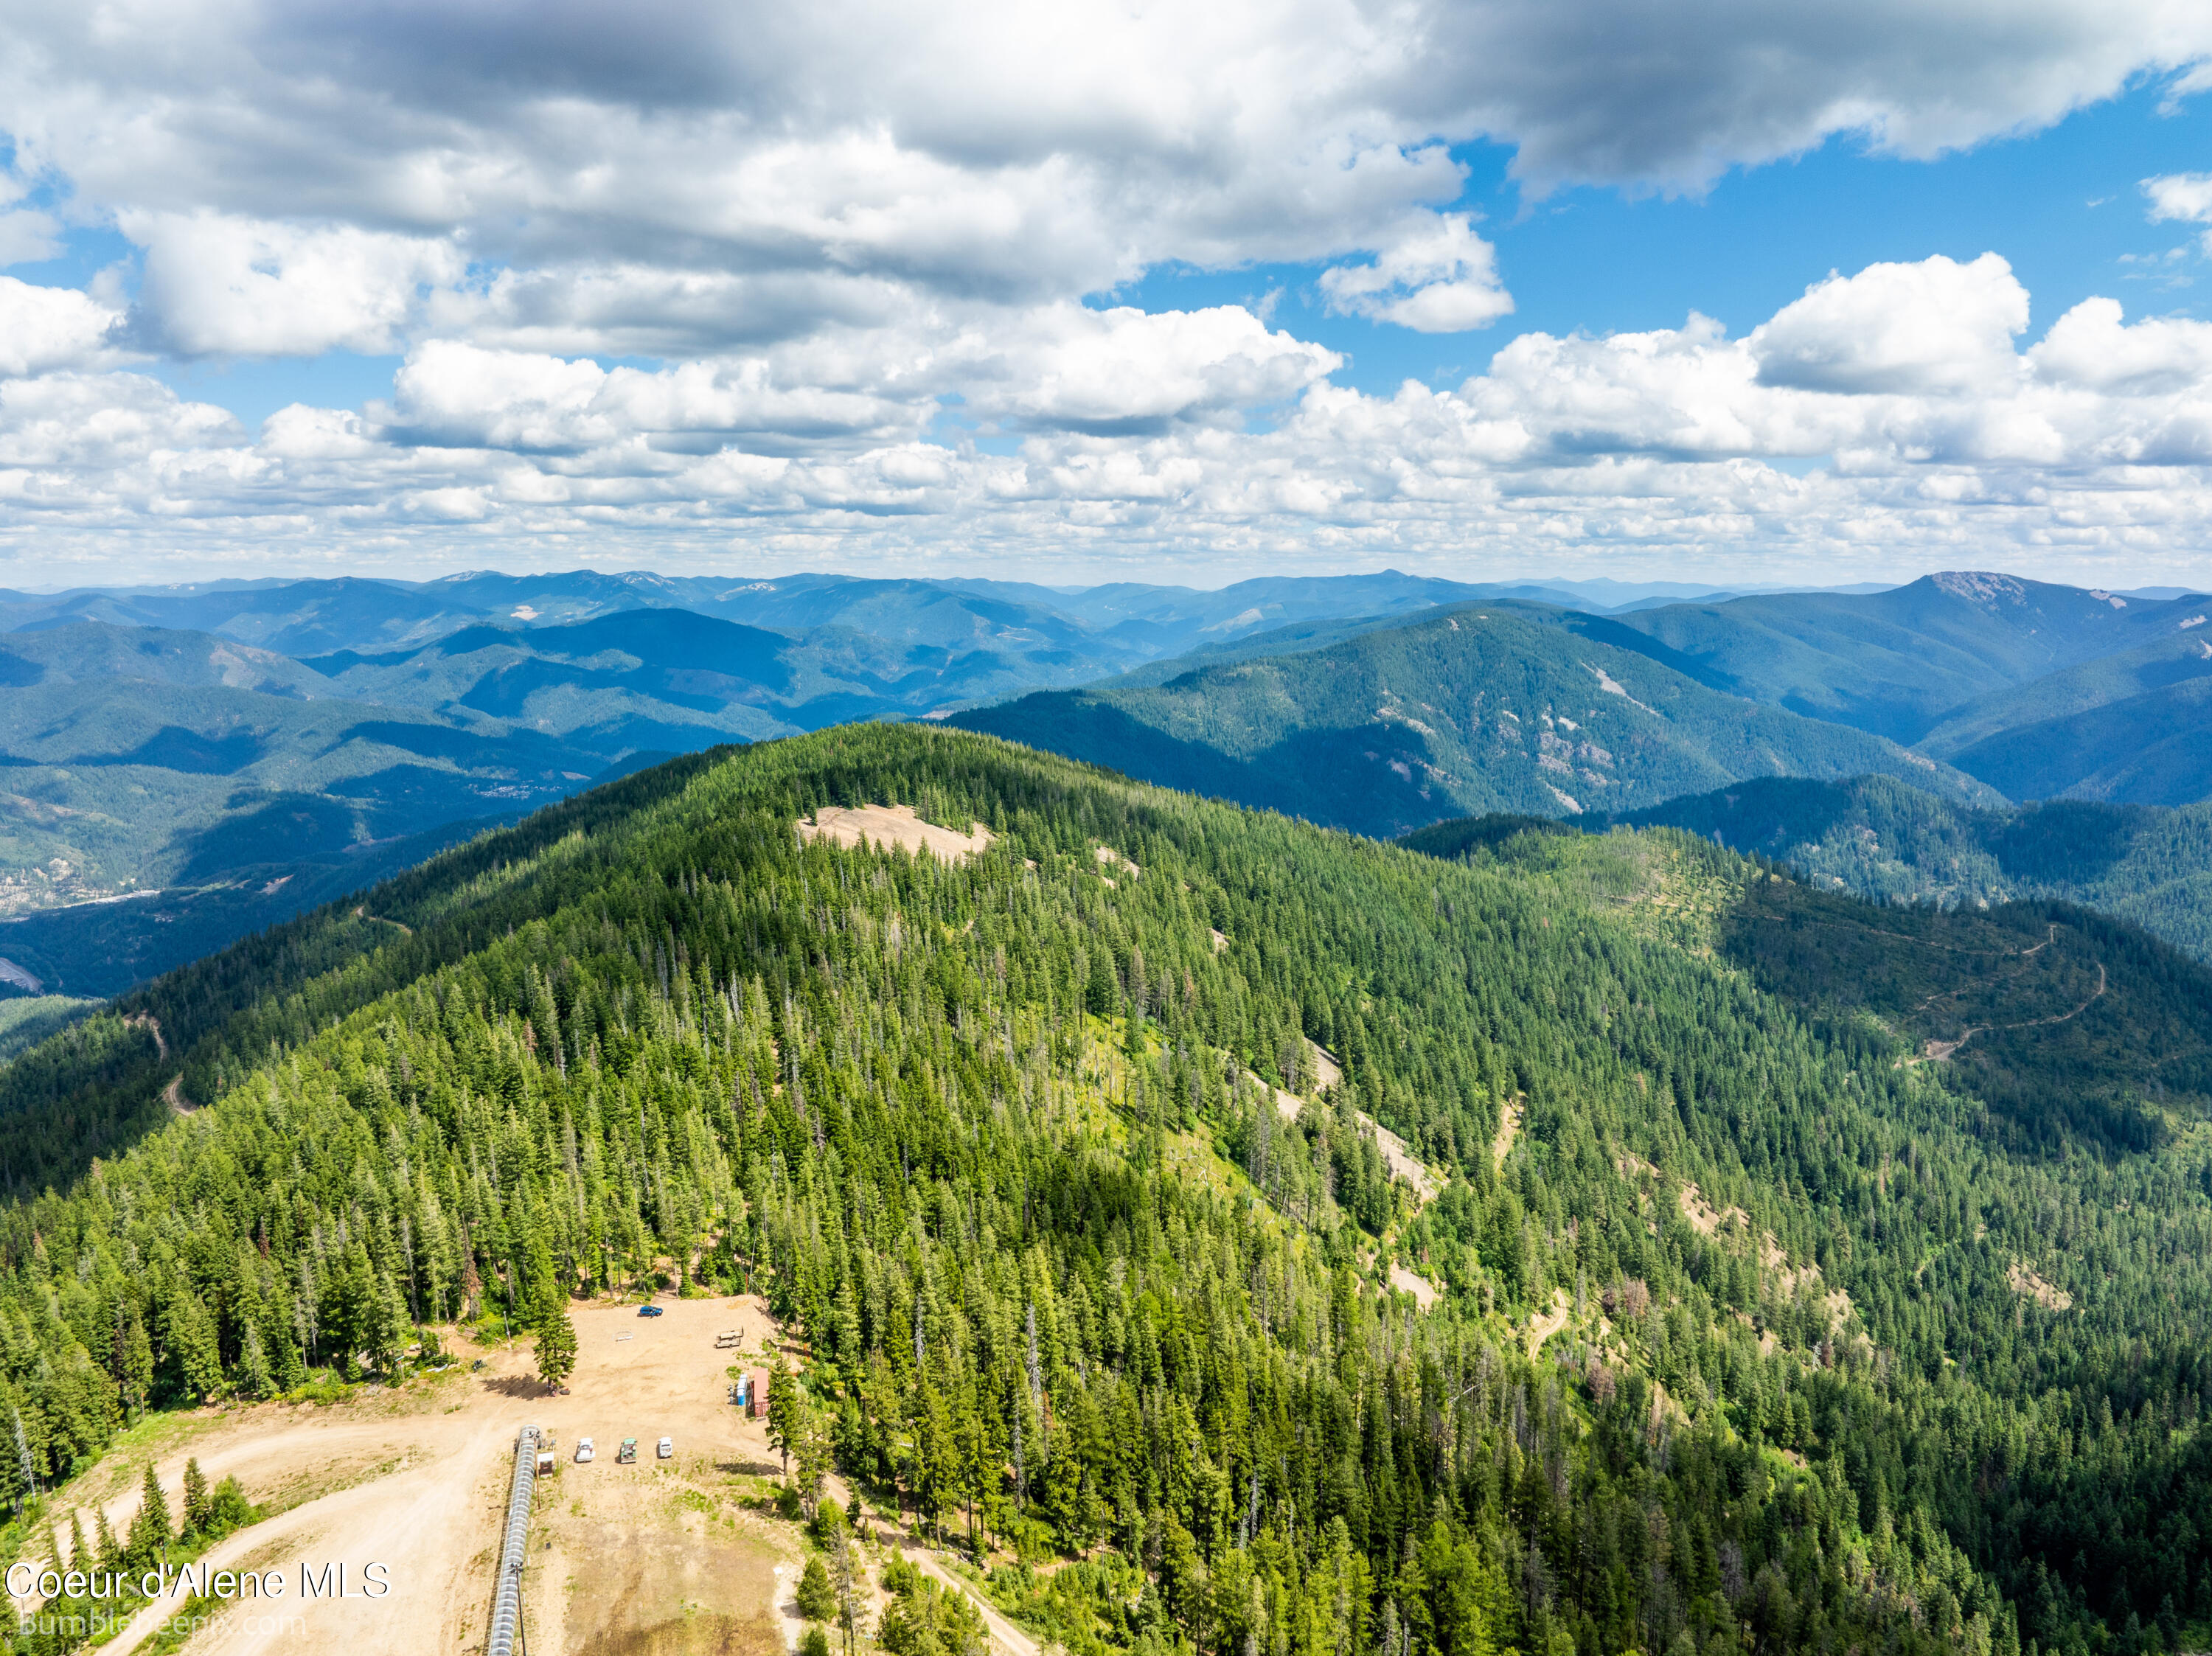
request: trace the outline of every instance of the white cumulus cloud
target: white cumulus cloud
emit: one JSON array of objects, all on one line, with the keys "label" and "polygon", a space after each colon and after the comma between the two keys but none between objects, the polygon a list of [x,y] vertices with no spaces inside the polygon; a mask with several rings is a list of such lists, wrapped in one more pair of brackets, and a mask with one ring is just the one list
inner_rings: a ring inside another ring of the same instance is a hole
[{"label": "white cumulus cloud", "polygon": [[149,340],[181,355],[311,356],[335,349],[374,354],[391,350],[430,285],[453,282],[465,265],[458,248],[445,240],[368,230],[349,225],[317,227],[202,212],[183,213],[130,209],[118,216],[122,231],[145,249],[145,268],[137,305],[137,324]]},{"label": "white cumulus cloud", "polygon": [[2212,221],[2212,173],[2192,173],[2156,176],[2143,180],[2142,187],[2150,201],[2148,215],[2152,221],[2180,221],[2200,222]]},{"label": "white cumulus cloud", "polygon": [[1934,394],[2001,390],[2019,365],[2011,342],[2029,323],[2028,296],[2002,258],[1986,252],[1966,265],[1940,255],[1917,264],[1876,264],[1850,277],[1831,276],[1753,332],[1749,344],[1766,384],[1832,391]]},{"label": "white cumulus cloud", "polygon": [[[1490,328],[1513,312],[1513,276],[1465,208],[1462,143],[1503,143],[1530,198],[1574,184],[1679,193],[1839,136],[1885,154],[1922,157],[2041,127],[2146,79],[2175,99],[2212,87],[2212,9],[2197,0],[1229,0],[715,9],[672,0],[629,4],[113,0],[0,9],[0,260],[42,257],[68,225],[115,227],[136,252],[82,294],[0,281],[0,544],[45,556],[244,556],[273,545],[411,559],[498,543],[549,558],[637,543],[636,561],[761,551],[778,560],[1148,555],[1201,543],[1258,569],[1318,560],[1555,559],[1569,547],[1848,561],[2187,556],[2207,539],[2212,397],[2201,325],[2087,300],[2028,344],[2028,296],[2002,257],[1890,263],[1834,276],[1740,337],[1705,319],[1602,338],[1524,333],[1458,387],[1370,395],[1337,382],[1338,355],[1240,305],[1152,314],[1121,302],[1149,271],[1300,266],[1334,313],[1432,335]],[[121,348],[179,359],[388,353],[404,359],[388,397],[358,409],[284,408],[258,434],[121,367]],[[2212,225],[2212,173],[2170,173],[2142,185],[2153,218]]]},{"label": "white cumulus cloud", "polygon": [[0,377],[18,377],[92,364],[110,355],[109,339],[122,318],[84,293],[71,289],[29,284],[0,275]]},{"label": "white cumulus cloud", "polygon": [[1428,215],[1409,222],[1371,263],[1338,265],[1323,272],[1319,282],[1331,310],[1392,323],[1427,333],[1456,332],[1485,326],[1511,312],[1514,303],[1498,277],[1494,247],[1475,235],[1467,214]]}]

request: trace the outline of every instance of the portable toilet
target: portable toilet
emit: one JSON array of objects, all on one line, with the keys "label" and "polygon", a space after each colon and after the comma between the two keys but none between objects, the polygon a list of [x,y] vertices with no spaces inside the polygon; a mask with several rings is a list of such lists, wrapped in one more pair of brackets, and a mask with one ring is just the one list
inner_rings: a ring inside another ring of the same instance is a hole
[{"label": "portable toilet", "polygon": [[749,1374],[745,1383],[749,1416],[756,1419],[767,1417],[769,1410],[769,1394],[768,1378],[764,1371],[755,1369]]}]

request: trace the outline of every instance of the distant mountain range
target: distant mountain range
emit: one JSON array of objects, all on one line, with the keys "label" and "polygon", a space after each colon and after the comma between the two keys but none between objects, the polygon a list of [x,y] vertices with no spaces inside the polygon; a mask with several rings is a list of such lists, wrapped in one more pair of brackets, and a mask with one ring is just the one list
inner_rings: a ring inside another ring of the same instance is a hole
[{"label": "distant mountain range", "polygon": [[954,723],[1117,769],[1147,781],[1230,798],[1362,833],[1388,836],[1443,818],[1494,810],[1563,816],[1633,808],[1753,775],[1850,776],[1871,772],[1913,776],[1966,803],[1997,803],[1999,796],[1961,773],[1877,736],[1720,694],[1666,665],[1579,633],[1559,610],[1481,604],[1362,633],[1319,650],[1206,665],[1158,685],[1131,684],[1042,694],[954,716]]},{"label": "distant mountain range", "polygon": [[[1607,819],[1751,782],[1884,776],[1970,814],[2039,798],[2179,806],[2211,796],[2212,601],[2185,591],[2106,592],[1976,573],[1936,575],[1893,590],[1738,595],[1607,583],[1463,583],[1384,573],[1261,579],[1213,591],[1127,584],[1070,590],[986,580],[471,573],[421,584],[353,578],[0,596],[0,959],[42,987],[97,993],[357,883],[368,870],[671,754],[867,719],[949,719],[1149,779],[1381,835],[1486,810]],[[98,913],[66,906],[128,897]]]},{"label": "distant mountain range", "polygon": [[1899,588],[1872,594],[1806,593],[1746,597],[1716,604],[1679,604],[1629,613],[1592,632],[1623,646],[1646,653],[1714,688],[1916,744],[1957,710],[1976,701],[2091,661],[2181,634],[2207,605],[2202,595],[2145,601],[2105,591],[2037,583],[2001,574],[1953,573],[1929,576]]},{"label": "distant mountain range", "polygon": [[[1883,773],[1969,802],[1972,779],[1994,799],[2070,797],[2177,806],[2212,795],[2212,742],[2205,739],[2212,649],[2203,595],[2137,596],[2027,582],[2005,575],[1953,573],[1881,592],[1777,594],[1597,614],[1502,597],[1480,605],[1486,625],[1513,643],[1503,654],[1446,663],[1384,643],[1395,633],[1431,636],[1434,617],[1333,618],[1223,641],[1079,690],[1048,693],[957,715],[959,722],[1162,781],[1375,833],[1470,812],[1613,813],[1712,786],[1687,779]],[[1498,741],[1457,747],[1481,717],[1466,696],[1485,694],[1516,713],[1583,723],[1584,695],[1554,672],[1565,645],[1545,634],[1568,635],[1619,684],[1655,671],[1653,696],[1671,697],[1631,772],[1581,761],[1573,730],[1527,725],[1517,761]],[[1838,743],[1838,729],[1875,740],[1862,749]],[[1401,719],[1395,704],[1437,710]]]},{"label": "distant mountain range", "polygon": [[[1212,591],[1126,584],[1071,590],[977,579],[871,579],[816,573],[763,579],[579,572],[531,577],[476,572],[422,583],[346,578],[132,589],[80,589],[46,596],[0,591],[0,633],[45,629],[82,621],[207,633],[297,658],[350,651],[368,654],[420,646],[471,627],[518,628],[574,624],[628,610],[679,610],[791,634],[836,627],[891,645],[1042,662],[1086,679],[1223,639],[1317,619],[1403,614],[1438,604],[1496,597],[1520,597],[1599,610],[1651,597],[1655,588],[1597,581],[1594,597],[1572,582],[1469,584],[1382,572],[1370,575],[1259,579]],[[1024,682],[1058,682],[1049,670]]]}]

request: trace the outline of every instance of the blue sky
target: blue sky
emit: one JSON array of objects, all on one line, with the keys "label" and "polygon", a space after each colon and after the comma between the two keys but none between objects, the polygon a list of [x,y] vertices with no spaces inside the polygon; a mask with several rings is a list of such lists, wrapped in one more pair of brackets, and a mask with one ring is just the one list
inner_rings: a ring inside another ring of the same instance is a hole
[{"label": "blue sky", "polygon": [[1479,213],[1516,309],[1491,327],[1442,338],[1328,312],[1315,286],[1316,267],[1275,265],[1221,272],[1170,266],[1091,303],[1131,302],[1152,310],[1256,301],[1277,289],[1275,320],[1352,358],[1340,379],[1382,393],[1409,377],[1443,386],[1480,370],[1503,341],[1523,331],[1602,333],[1676,327],[1694,310],[1742,335],[1830,273],[1944,254],[1963,262],[1992,250],[2006,258],[2033,297],[2031,333],[2094,294],[2118,298],[2130,314],[2203,315],[2208,261],[2189,224],[2148,221],[2142,179],[2212,167],[2212,99],[2171,103],[2160,86],[2148,83],[2039,131],[1990,141],[1927,161],[1870,152],[1862,137],[1838,135],[1801,157],[1732,170],[1705,195],[1580,185],[1529,201],[1511,177],[1512,149],[1486,142],[1453,147],[1468,181],[1457,206]]}]

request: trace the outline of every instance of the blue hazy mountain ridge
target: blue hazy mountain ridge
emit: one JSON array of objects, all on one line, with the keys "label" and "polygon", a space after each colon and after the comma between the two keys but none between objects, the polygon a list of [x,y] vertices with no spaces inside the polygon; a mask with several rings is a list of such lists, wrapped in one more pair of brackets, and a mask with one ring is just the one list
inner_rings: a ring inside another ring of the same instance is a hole
[{"label": "blue hazy mountain ridge", "polygon": [[2212,797],[2212,677],[2195,676],[2067,716],[2005,730],[1959,752],[1953,762],[2016,798],[2071,798],[2177,806]]},{"label": "blue hazy mountain ridge", "polygon": [[764,579],[570,572],[532,575],[472,571],[422,583],[366,578],[310,579],[30,594],[0,590],[0,633],[58,627],[82,621],[207,632],[296,657],[409,649],[479,623],[515,627],[575,623],[627,610],[679,609],[777,631],[842,627],[885,640],[963,649],[1072,652],[1066,665],[1097,677],[1212,640],[1327,616],[1392,613],[1488,597],[1525,596],[1602,610],[1571,582],[1467,584],[1395,573],[1323,577],[1263,578],[1212,591],[1128,583],[1063,590],[1033,584],[972,579],[879,579],[817,573]]},{"label": "blue hazy mountain ridge", "polygon": [[[341,852],[352,845],[422,832],[446,822],[527,808],[562,797],[606,768],[609,757],[532,729],[459,721],[433,711],[379,706],[306,691],[295,679],[273,690],[192,679],[193,654],[216,659],[237,649],[223,640],[167,634],[160,658],[133,651],[131,664],[170,669],[164,676],[76,676],[60,670],[0,692],[0,875],[7,883],[0,910],[217,877],[232,867]],[[40,655],[83,658],[82,627],[8,639],[12,659],[45,667]]]},{"label": "blue hazy mountain ridge", "polygon": [[411,650],[369,653],[350,651],[307,658],[304,664],[325,676],[336,692],[380,701],[520,721],[615,753],[641,745],[698,745],[726,739],[761,739],[857,719],[921,716],[945,703],[989,700],[1036,685],[1081,682],[1097,676],[1097,658],[1077,656],[1050,641],[999,628],[988,639],[885,638],[836,624],[796,632],[769,630],[680,609],[626,610],[566,626],[472,626]]},{"label": "blue hazy mountain ridge", "polygon": [[1197,666],[1157,685],[1127,683],[1042,694],[954,715],[953,723],[1116,769],[1138,779],[1273,809],[1326,824],[1385,837],[1452,816],[1498,810],[1556,816],[1626,810],[1755,775],[1906,774],[1964,802],[1997,804],[2000,797],[1969,777],[1879,737],[1720,693],[1656,661],[1586,635],[1589,617],[1540,606],[1486,603],[1371,628],[1317,649]]},{"label": "blue hazy mountain ridge", "polygon": [[1935,574],[1896,589],[1870,594],[1805,593],[1749,596],[1716,604],[1677,604],[1591,620],[1586,634],[1644,653],[1717,689],[1914,744],[1963,705],[2098,658],[2115,654],[2173,633],[2205,603],[2195,596],[2149,601],[1976,571]]},{"label": "blue hazy mountain ridge", "polygon": [[2196,605],[2181,604],[2182,614],[2166,616],[2167,627],[2146,642],[1983,695],[1953,710],[1917,744],[1922,752],[1948,760],[2003,731],[2063,719],[2197,678],[2212,677],[2212,604],[2200,599]]},{"label": "blue hazy mountain ridge", "polygon": [[2212,714],[2212,606],[2199,599],[2166,618],[2172,629],[2148,642],[1977,700],[1957,710],[1918,743],[1919,750],[1956,764],[2016,798],[2078,798],[2177,805],[2212,795],[2212,739],[2208,739],[2208,714]]},{"label": "blue hazy mountain ridge", "polygon": [[191,688],[219,686],[280,695],[307,696],[319,693],[321,676],[287,656],[234,640],[201,634],[94,622],[78,622],[0,638],[0,688],[22,688],[42,685],[142,680]]}]

